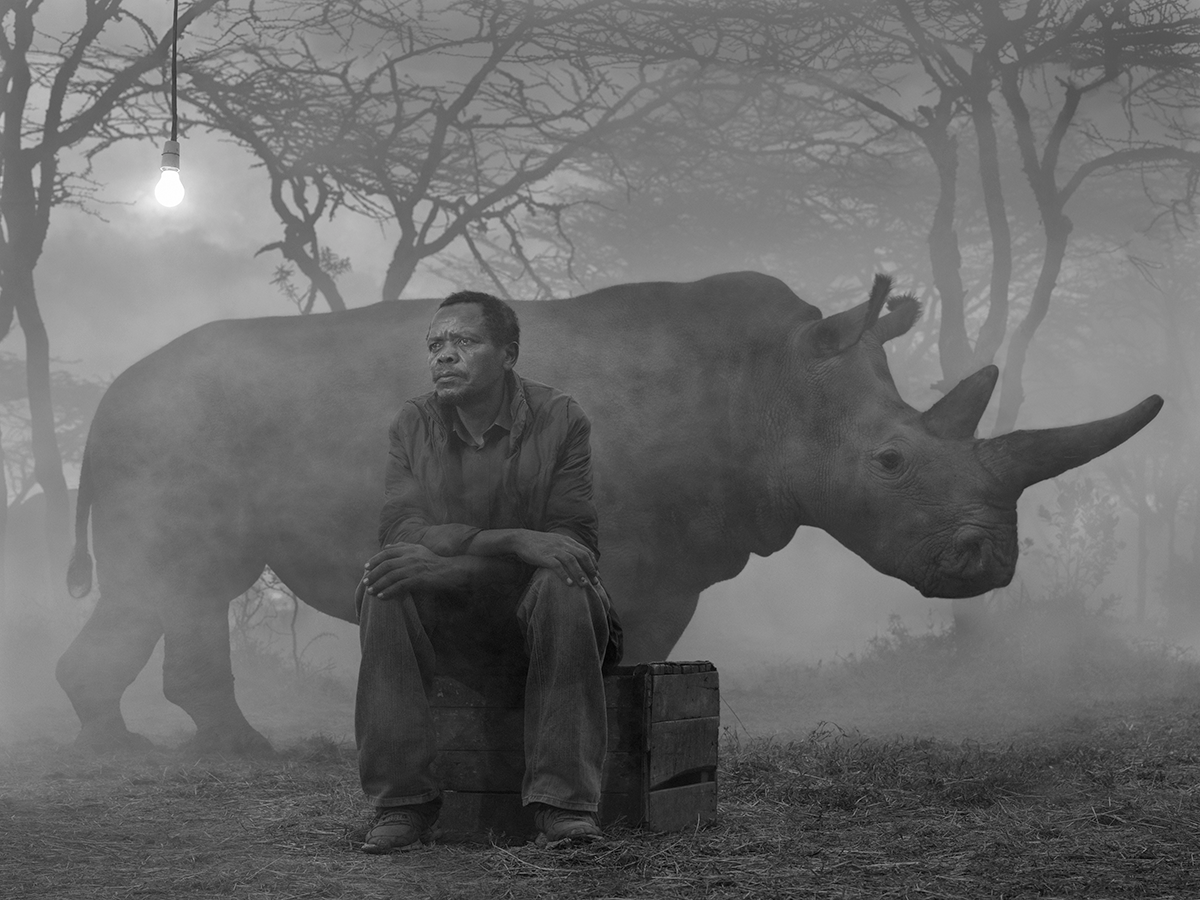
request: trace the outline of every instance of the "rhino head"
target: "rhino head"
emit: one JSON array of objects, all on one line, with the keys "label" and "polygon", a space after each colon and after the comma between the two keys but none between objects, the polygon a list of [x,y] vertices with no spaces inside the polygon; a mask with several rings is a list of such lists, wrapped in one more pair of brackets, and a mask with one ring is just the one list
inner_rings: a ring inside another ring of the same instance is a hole
[{"label": "rhino head", "polygon": [[774,383],[791,394],[768,427],[797,437],[776,442],[783,455],[772,469],[783,477],[773,490],[793,505],[802,523],[822,528],[881,572],[904,580],[926,596],[953,598],[975,596],[1011,582],[1018,557],[1016,502],[1024,488],[1083,464],[1126,441],[1155,417],[1164,402],[1157,395],[1112,418],[1061,428],[1017,431],[987,440],[974,434],[997,382],[998,369],[992,364],[969,376],[927,410],[920,412],[902,401],[889,372],[883,343],[908,331],[920,315],[920,304],[910,295],[890,297],[890,278],[877,276],[869,301],[845,312],[792,326],[783,365],[786,375]]}]

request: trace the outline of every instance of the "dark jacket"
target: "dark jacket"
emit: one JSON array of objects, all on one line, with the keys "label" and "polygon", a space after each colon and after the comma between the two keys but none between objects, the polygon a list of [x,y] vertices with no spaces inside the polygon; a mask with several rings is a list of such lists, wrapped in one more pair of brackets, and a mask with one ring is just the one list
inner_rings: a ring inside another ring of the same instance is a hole
[{"label": "dark jacket", "polygon": [[[454,412],[438,403],[433,391],[405,403],[390,427],[390,450],[385,476],[385,502],[381,512],[379,535],[381,547],[396,542],[418,543],[444,557],[465,554],[474,535],[485,529],[520,528],[570,535],[599,556],[597,514],[593,503],[590,452],[590,422],[575,400],[556,389],[510,374],[506,388],[509,401],[508,415],[503,417],[511,426],[503,459],[502,495],[490,504],[492,519],[486,522],[462,521],[460,470],[452,461],[451,440],[456,441],[450,419]],[[608,612],[609,638],[603,661],[607,669],[622,659],[623,631],[603,585],[596,584]],[[361,608],[365,583],[359,583],[355,607]]]},{"label": "dark jacket", "polygon": [[576,401],[556,389],[510,374],[508,388],[512,426],[504,459],[503,494],[498,505],[499,521],[465,523],[455,518],[455,497],[464,487],[456,482],[457,467],[447,465],[452,430],[448,417],[454,413],[437,402],[433,391],[405,403],[391,426],[389,458],[385,477],[385,502],[381,512],[379,535],[381,546],[400,541],[421,544],[442,556],[462,555],[474,535],[484,528],[521,528],[570,535],[598,555],[598,522],[592,494],[589,420]]}]

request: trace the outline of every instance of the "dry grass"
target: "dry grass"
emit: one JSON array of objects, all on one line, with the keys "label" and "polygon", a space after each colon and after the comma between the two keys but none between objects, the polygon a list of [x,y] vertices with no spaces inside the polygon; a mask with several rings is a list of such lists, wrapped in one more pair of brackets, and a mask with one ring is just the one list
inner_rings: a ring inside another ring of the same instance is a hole
[{"label": "dry grass", "polygon": [[[327,737],[310,737],[267,761],[196,759],[171,749],[133,757],[83,757],[61,742],[43,739],[13,743],[0,754],[0,896],[18,898],[552,898],[770,898],[1200,897],[1200,711],[1194,668],[1184,660],[1125,654],[1084,667],[1096,679],[1142,679],[1113,700],[1066,694],[1054,702],[1068,713],[1004,739],[977,741],[904,735],[891,728],[846,731],[830,725],[793,739],[756,735],[729,726],[722,746],[720,819],[710,827],[666,836],[614,829],[605,845],[552,852],[533,847],[450,846],[391,857],[367,857],[356,850],[368,817],[358,793],[353,750]],[[846,700],[846,710],[871,708],[879,693],[892,698],[937,690],[939,701],[959,729],[969,707],[980,724],[997,705],[1044,704],[1017,675],[986,688],[968,684],[958,662],[888,658],[885,647],[837,671],[777,673],[776,692],[755,697],[756,704],[786,711],[799,684],[812,705],[822,684]],[[730,693],[742,704],[752,695],[745,684]],[[852,682],[870,696],[853,698]]]}]

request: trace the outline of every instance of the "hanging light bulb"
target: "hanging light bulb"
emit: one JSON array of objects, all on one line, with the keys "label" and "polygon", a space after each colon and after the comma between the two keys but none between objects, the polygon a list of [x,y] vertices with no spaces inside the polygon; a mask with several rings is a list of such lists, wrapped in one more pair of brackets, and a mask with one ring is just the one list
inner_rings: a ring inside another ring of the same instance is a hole
[{"label": "hanging light bulb", "polygon": [[166,207],[174,207],[183,201],[185,191],[179,176],[180,160],[180,145],[177,139],[178,133],[177,80],[178,16],[179,0],[174,0],[173,14],[171,68],[171,138],[165,142],[161,160],[161,175],[154,192],[159,203]]},{"label": "hanging light bulb", "polygon": [[160,179],[155,188],[155,196],[159,203],[166,207],[175,207],[183,200],[185,192],[179,174],[179,142],[175,140],[167,140],[162,155]]}]

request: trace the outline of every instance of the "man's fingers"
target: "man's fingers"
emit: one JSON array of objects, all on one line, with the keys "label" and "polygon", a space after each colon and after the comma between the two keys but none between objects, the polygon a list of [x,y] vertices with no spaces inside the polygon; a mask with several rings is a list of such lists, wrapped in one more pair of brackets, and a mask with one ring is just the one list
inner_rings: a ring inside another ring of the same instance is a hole
[{"label": "man's fingers", "polygon": [[385,596],[391,587],[402,584],[409,575],[412,564],[407,558],[386,558],[371,568],[365,575],[368,592],[374,595]]},{"label": "man's fingers", "polygon": [[572,553],[572,559],[573,569],[578,571],[578,576],[585,581],[591,581],[595,579],[598,570],[596,560],[593,554],[586,548],[580,545],[577,552]]},{"label": "man's fingers", "polygon": [[370,568],[386,560],[408,556],[418,551],[421,545],[401,542],[387,545],[374,554],[366,563],[366,567]]},{"label": "man's fingers", "polygon": [[379,582],[368,588],[368,593],[372,596],[385,600],[393,600],[400,599],[412,591],[404,578],[390,578]]},{"label": "man's fingers", "polygon": [[394,583],[403,577],[403,566],[386,565],[378,567],[367,574],[366,578],[369,588],[376,589],[382,589]]},{"label": "man's fingers", "polygon": [[368,572],[383,563],[392,560],[408,558],[419,552],[420,545],[405,543],[395,543],[383,548],[366,561],[364,568]]},{"label": "man's fingers", "polygon": [[[584,586],[592,580],[595,574],[590,574],[584,564],[589,560],[585,556],[583,560],[572,554],[566,554],[558,560],[557,568],[568,585],[577,586]],[[594,573],[594,562],[592,572]]]}]

